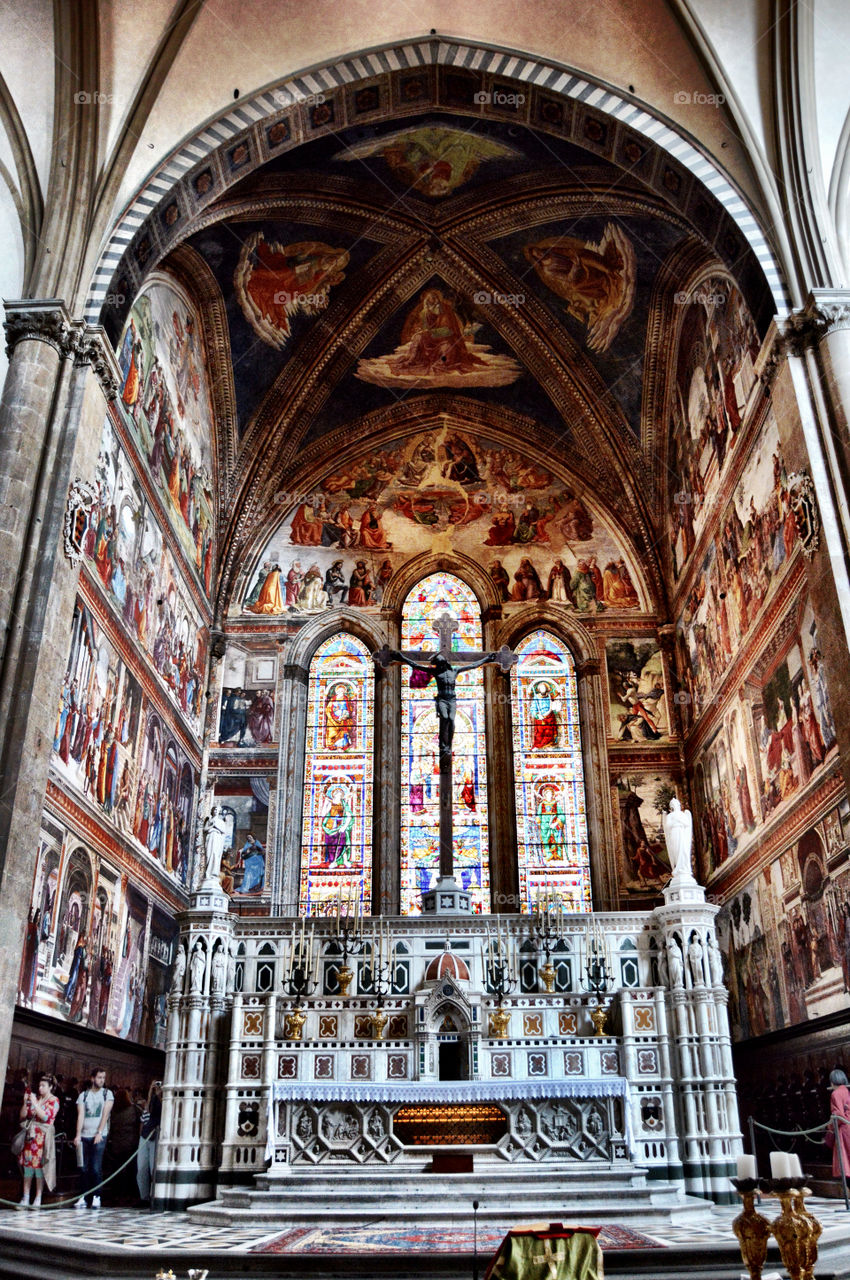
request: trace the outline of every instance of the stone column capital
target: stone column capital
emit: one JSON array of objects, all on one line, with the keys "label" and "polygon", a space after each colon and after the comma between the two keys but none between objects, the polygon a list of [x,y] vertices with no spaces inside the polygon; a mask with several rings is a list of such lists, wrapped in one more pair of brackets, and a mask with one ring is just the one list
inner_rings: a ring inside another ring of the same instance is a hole
[{"label": "stone column capital", "polygon": [[116,399],[120,384],[120,375],[114,353],[102,327],[88,325],[81,321],[72,320],[62,299],[23,299],[5,302],[6,351],[9,357],[21,341],[42,341],[53,347],[63,358],[72,359],[76,366],[90,365],[102,387],[107,400]]},{"label": "stone column capital", "polygon": [[22,299],[9,301],[4,300],[5,314],[4,326],[6,334],[6,353],[10,358],[15,347],[22,341],[42,341],[52,346],[62,357],[69,354],[73,324],[62,299]]},{"label": "stone column capital", "polygon": [[829,334],[841,330],[850,330],[850,290],[836,290],[816,289],[811,292],[803,307],[787,316],[784,326],[784,337],[793,355],[802,355],[808,348],[816,346]]}]

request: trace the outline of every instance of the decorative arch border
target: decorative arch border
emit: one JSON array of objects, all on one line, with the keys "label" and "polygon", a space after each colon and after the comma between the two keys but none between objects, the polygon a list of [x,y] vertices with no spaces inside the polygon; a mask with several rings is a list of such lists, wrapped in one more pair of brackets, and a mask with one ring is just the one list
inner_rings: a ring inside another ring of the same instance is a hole
[{"label": "decorative arch border", "polygon": [[[777,260],[756,216],[728,176],[684,132],[601,81],[577,74],[566,67],[505,49],[438,36],[370,49],[296,74],[247,98],[201,127],[185,141],[148,177],[114,225],[92,276],[84,317],[89,324],[97,323],[114,275],[139,283],[149,262],[157,261],[183,238],[197,208],[208,204],[272,156],[323,132],[389,117],[375,82],[384,79],[436,78],[434,68],[444,77],[451,68],[487,87],[493,80],[518,82],[531,87],[530,98],[545,94],[558,108],[559,99],[614,122],[667,155],[671,177],[666,183],[668,194],[690,200],[694,181],[702,185],[720,204],[761,267],[778,310],[788,307],[786,290]],[[387,105],[394,116],[432,108],[435,84],[430,84],[431,93],[415,100],[397,93]],[[371,87],[376,105],[344,119],[345,99],[354,104],[358,85]],[[484,104],[463,103],[454,105],[483,117],[503,120],[516,117]],[[538,111],[537,125],[545,130],[563,122]],[[591,132],[582,144],[600,154],[600,139]],[[198,190],[206,161],[210,184]]]}]

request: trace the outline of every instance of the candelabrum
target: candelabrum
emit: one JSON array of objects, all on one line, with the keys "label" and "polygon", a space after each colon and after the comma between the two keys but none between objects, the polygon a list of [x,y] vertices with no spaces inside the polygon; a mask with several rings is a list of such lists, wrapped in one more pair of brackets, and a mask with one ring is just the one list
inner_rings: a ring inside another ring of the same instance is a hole
[{"label": "candelabrum", "polygon": [[284,1026],[284,1033],[287,1039],[297,1041],[301,1040],[303,1028],[306,1021],[306,1015],[303,1011],[302,1005],[305,998],[314,992],[318,983],[319,954],[317,950],[313,970],[311,975],[310,954],[303,945],[301,950],[293,953],[289,972],[284,978],[282,983],[284,990],[294,1001],[294,1007],[285,1015]]},{"label": "candelabrum", "polygon": [[349,958],[362,954],[365,945],[362,933],[359,912],[347,915],[337,914],[336,931],[332,939],[337,957],[341,954],[341,964],[338,965],[337,974],[339,993],[342,997],[347,997],[354,973],[348,963]]},{"label": "candelabrum", "polygon": [[378,999],[378,1007],[371,1015],[371,1019],[373,1035],[376,1040],[382,1040],[388,1017],[383,1008],[385,998],[392,989],[394,977],[395,961],[394,953],[388,929],[383,929],[371,941],[369,958],[364,967],[364,977],[368,986]]},{"label": "candelabrum", "polygon": [[510,1017],[510,1013],[503,1008],[504,997],[517,985],[516,963],[511,967],[507,940],[497,937],[489,940],[484,956],[487,987],[497,998],[498,1007],[490,1016],[490,1034],[495,1037],[504,1038],[507,1032]]},{"label": "candelabrum", "polygon": [[595,1036],[605,1035],[605,1024],[607,1016],[606,997],[613,981],[611,964],[601,931],[591,926],[588,933],[586,959],[584,968],[585,986],[591,997],[596,1003],[591,1006],[589,1011],[591,1020],[595,1028]]},{"label": "candelabrum", "polygon": [[[770,1234],[776,1238],[782,1260],[791,1280],[814,1280],[814,1269],[818,1255],[818,1240],[823,1227],[805,1206],[805,1197],[811,1194],[804,1177],[786,1177],[774,1179],[736,1178],[731,1181],[744,1203],[743,1212],[733,1221],[733,1229],[739,1243],[743,1260],[752,1280],[761,1280]],[[771,1222],[753,1208],[756,1190],[779,1198],[781,1213]]]},{"label": "candelabrum", "polygon": [[539,970],[539,975],[542,980],[546,993],[551,993],[554,989],[556,970],[551,961],[551,955],[556,946],[562,939],[562,904],[559,897],[553,893],[547,893],[545,897],[537,899],[532,924],[532,939],[538,956],[542,953],[545,958],[545,963]]}]

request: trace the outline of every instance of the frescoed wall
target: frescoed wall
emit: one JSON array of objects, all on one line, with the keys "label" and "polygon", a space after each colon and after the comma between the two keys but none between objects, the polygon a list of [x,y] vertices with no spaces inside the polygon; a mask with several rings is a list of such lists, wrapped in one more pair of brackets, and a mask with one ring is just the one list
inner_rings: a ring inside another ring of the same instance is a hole
[{"label": "frescoed wall", "polygon": [[219,778],[215,784],[215,801],[222,806],[227,825],[220,879],[224,891],[236,901],[254,900],[269,892],[269,822],[274,788],[273,781],[263,775],[249,775],[236,779],[229,777]]},{"label": "frescoed wall", "polygon": [[694,764],[694,790],[699,838],[709,874],[753,842],[763,825],[791,807],[803,794],[817,787],[835,763],[837,746],[833,716],[811,605],[806,602],[785,632],[781,643],[770,649],[742,683],[698,754]]},{"label": "frescoed wall", "polygon": [[652,636],[632,639],[608,639],[606,646],[610,718],[609,736],[619,741],[636,742],[651,742],[669,738],[670,730],[666,699],[663,660],[658,642]]},{"label": "frescoed wall", "polygon": [[225,655],[221,677],[222,685],[217,730],[213,735],[211,745],[233,748],[267,747],[275,738],[275,687],[277,675],[277,659],[274,652],[247,650],[235,644],[230,644]]},{"label": "frescoed wall", "polygon": [[135,301],[118,346],[118,361],[123,381],[118,398],[125,420],[168,519],[188,560],[209,595],[211,581],[214,529],[212,507],[214,460],[212,442],[215,437],[209,391],[209,378],[197,308],[175,282],[160,279],[145,287]]},{"label": "frescoed wall", "polygon": [[733,1035],[737,1040],[757,1036],[850,1007],[850,872],[848,807],[845,800],[755,877],[725,905],[718,918],[719,937],[727,956],[727,979],[731,994],[730,1011]]},{"label": "frescoed wall", "polygon": [[662,815],[669,807],[670,798],[681,795],[681,785],[668,773],[656,770],[648,771],[629,770],[612,776],[612,791],[615,821],[619,838],[617,844],[621,889],[628,895],[656,895],[669,879],[671,868],[662,826]]},{"label": "frescoed wall", "polygon": [[26,933],[19,980],[18,1004],[64,1021],[154,1047],[164,1046],[165,1002],[176,946],[177,929],[171,909],[154,901],[122,871],[119,858],[103,857],[62,820],[46,811],[43,817],[34,874],[31,911]]},{"label": "frescoed wall", "polygon": [[325,476],[312,493],[303,495],[267,546],[242,598],[242,612],[259,617],[309,613],[344,603],[357,608],[377,608],[394,570],[412,556],[437,547],[455,550],[485,565],[505,605],[548,599],[586,614],[637,611],[646,606],[634,571],[626,562],[623,547],[586,497],[565,487],[549,470],[521,455],[448,426],[350,462]]},{"label": "frescoed wall", "polygon": [[785,572],[798,543],[797,527],[788,489],[788,479],[774,416],[770,411],[730,500],[722,511],[715,536],[709,544],[679,618],[677,629],[688,693],[688,717],[693,719],[701,705],[709,703],[714,689]]},{"label": "frescoed wall", "polygon": [[738,290],[727,280],[719,278],[705,281],[690,293],[677,294],[674,301],[685,310],[680,330],[672,401],[670,479],[672,525],[670,539],[674,576],[681,575],[703,528],[716,523],[716,499],[723,477],[737,444],[747,398],[755,381],[754,362],[760,346],[756,326]]},{"label": "frescoed wall", "polygon": [[163,540],[155,511],[144,498],[139,480],[109,418],[105,419],[96,477],[96,501],[88,510],[86,527],[81,531],[81,549],[114,612],[118,629],[131,637],[150,661],[164,690],[182,712],[196,735],[200,732],[202,691],[208,642],[200,611],[185,583],[183,572]]},{"label": "frescoed wall", "polygon": [[192,827],[197,785],[197,771],[151,699],[144,696],[140,682],[116,653],[116,647],[84,601],[78,597],[72,625],[68,662],[58,704],[52,763],[57,776],[88,801],[109,824],[184,885],[188,882]]}]

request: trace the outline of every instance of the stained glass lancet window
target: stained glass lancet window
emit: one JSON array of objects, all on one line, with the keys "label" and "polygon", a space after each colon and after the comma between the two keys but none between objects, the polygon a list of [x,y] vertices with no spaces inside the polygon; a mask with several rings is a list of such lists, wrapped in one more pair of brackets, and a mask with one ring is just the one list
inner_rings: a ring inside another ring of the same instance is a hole
[{"label": "stained glass lancet window", "polygon": [[522,910],[532,911],[538,894],[555,890],[569,911],[591,911],[591,894],[585,796],[576,674],[572,654],[555,636],[544,630],[535,630],[517,647],[518,661],[512,671],[513,737],[519,885]]},{"label": "stained glass lancet window", "polygon": [[[433,681],[422,688],[420,673],[404,667],[402,675],[401,914],[419,914],[422,892],[435,884],[439,871],[439,775],[438,730]],[[455,878],[469,891],[475,912],[490,910],[487,784],[483,673],[479,668],[458,675],[456,684],[457,706],[453,747],[453,849]],[[447,611],[458,622],[452,641],[454,651],[482,649],[481,609],[473,591],[460,579],[443,571],[424,578],[408,595],[402,613],[402,650],[436,650],[440,644],[434,621]]]},{"label": "stained glass lancet window", "polygon": [[355,637],[343,632],[325,641],[314,653],[309,674],[300,887],[301,914],[325,915],[335,911],[340,894],[344,903],[359,896],[362,914],[371,914],[374,666],[366,647]]}]

